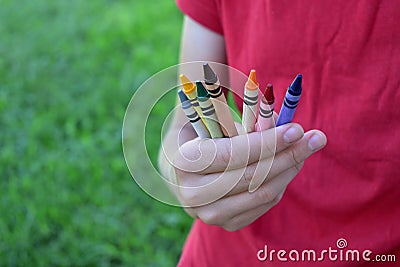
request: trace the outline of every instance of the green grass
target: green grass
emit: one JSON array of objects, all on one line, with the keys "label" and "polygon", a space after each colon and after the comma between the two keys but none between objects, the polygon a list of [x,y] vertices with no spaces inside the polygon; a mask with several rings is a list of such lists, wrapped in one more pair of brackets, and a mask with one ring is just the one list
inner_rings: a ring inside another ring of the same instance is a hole
[{"label": "green grass", "polygon": [[[125,109],[135,89],[146,79],[156,72],[177,62],[182,17],[174,2],[158,0],[150,2],[144,0],[126,1],[93,0],[49,1],[42,0],[28,1],[0,0],[0,165],[2,193],[0,197],[0,266],[175,266],[192,220],[181,209],[168,206],[154,200],[145,194],[133,181],[124,162],[121,144],[121,128]],[[167,101],[155,118],[162,122],[164,113],[170,109]],[[157,144],[151,144],[149,154],[154,158],[157,153]]]}]

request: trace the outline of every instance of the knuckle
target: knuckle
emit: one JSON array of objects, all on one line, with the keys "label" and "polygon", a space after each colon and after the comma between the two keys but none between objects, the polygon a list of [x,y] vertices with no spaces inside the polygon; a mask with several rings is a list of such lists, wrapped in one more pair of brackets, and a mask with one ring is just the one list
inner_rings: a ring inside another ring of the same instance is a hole
[{"label": "knuckle", "polygon": [[304,164],[304,162],[302,162],[297,164],[294,166],[294,167],[297,173],[300,172],[300,171],[302,168]]},{"label": "knuckle", "polygon": [[180,192],[181,200],[185,206],[190,207],[195,207],[200,205],[201,203],[201,195],[198,188],[191,188],[181,187],[179,188]]},{"label": "knuckle", "polygon": [[240,229],[241,228],[236,225],[232,224],[229,223],[229,224],[223,226],[224,229],[229,232],[234,232]]},{"label": "knuckle", "polygon": [[203,208],[198,210],[197,213],[198,218],[206,224],[211,225],[219,225],[220,223],[220,216],[218,212],[212,209]]},{"label": "knuckle", "polygon": [[231,153],[231,149],[230,144],[227,143],[229,142],[225,142],[221,144],[220,149],[220,150],[217,155],[216,160],[221,162],[225,165],[223,166],[227,166],[231,160],[232,157]]},{"label": "knuckle", "polygon": [[174,155],[172,163],[176,171],[178,171],[182,172],[188,170],[190,170],[190,163],[184,155],[183,155],[181,150],[178,150]]},{"label": "knuckle", "polygon": [[174,167],[174,169],[173,170],[178,181],[181,183],[184,181],[186,180],[184,179],[182,179],[186,176],[186,172],[182,171],[181,169]]},{"label": "knuckle", "polygon": [[186,208],[188,207],[184,208],[185,211],[190,217],[195,218],[196,218],[196,215],[195,208]]},{"label": "knuckle", "polygon": [[274,201],[277,195],[277,194],[270,189],[270,187],[266,186],[261,187],[255,191],[257,200],[261,203],[270,203]]},{"label": "knuckle", "polygon": [[281,200],[283,196],[283,194],[278,194],[271,202],[272,205],[274,205],[278,204]]},{"label": "knuckle", "polygon": [[[263,155],[274,155],[276,151],[276,140],[276,136],[271,136],[270,132],[266,133],[265,132],[261,132],[262,139],[261,140],[261,151]],[[275,138],[275,142],[271,142],[271,138],[273,141]]]},{"label": "knuckle", "polygon": [[297,158],[299,157],[297,157],[294,149],[290,149],[285,151],[285,153],[287,153],[287,155],[290,159],[292,163],[292,165],[297,165],[302,163],[302,161]]},{"label": "knuckle", "polygon": [[242,228],[241,223],[239,217],[234,217],[223,225],[222,226],[226,231],[230,232],[234,232]]},{"label": "knuckle", "polygon": [[252,164],[251,166],[247,166],[244,171],[243,176],[243,178],[246,183],[250,183],[254,176],[255,170],[255,168]]}]

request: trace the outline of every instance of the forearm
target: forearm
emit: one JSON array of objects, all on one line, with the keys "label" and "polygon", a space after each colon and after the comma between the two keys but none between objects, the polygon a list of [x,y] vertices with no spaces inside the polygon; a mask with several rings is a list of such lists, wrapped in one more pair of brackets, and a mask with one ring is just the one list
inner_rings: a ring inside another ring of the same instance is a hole
[{"label": "forearm", "polygon": [[[213,32],[204,27],[187,17],[185,17],[181,43],[180,56],[180,62],[182,63],[190,61],[209,61],[225,63],[226,59],[225,52],[225,45],[223,36]],[[167,134],[162,142],[159,152],[158,163],[161,174],[170,181],[176,181],[174,169],[171,161],[175,152],[178,151],[178,147],[184,143],[197,137],[197,136],[193,128],[189,123],[182,110],[178,108],[175,112],[173,122],[169,129]],[[189,77],[194,77],[196,74],[191,73],[192,69],[188,68],[184,65],[180,67],[180,73],[183,73]],[[223,73],[223,70],[218,70],[219,73]],[[223,78],[224,74],[219,75]],[[196,43],[192,41],[196,39]],[[176,103],[180,103],[178,100]]]}]

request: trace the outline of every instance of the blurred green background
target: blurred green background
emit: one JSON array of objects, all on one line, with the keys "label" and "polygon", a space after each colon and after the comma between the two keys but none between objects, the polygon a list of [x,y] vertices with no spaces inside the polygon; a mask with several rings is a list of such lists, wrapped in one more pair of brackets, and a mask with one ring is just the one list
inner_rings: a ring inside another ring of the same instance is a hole
[{"label": "blurred green background", "polygon": [[[121,142],[121,129],[125,109],[133,93],[145,79],[164,68],[177,63],[182,16],[172,1],[157,0],[150,2],[144,0],[124,1],[98,0],[84,1],[80,0],[60,1],[33,0],[29,1],[0,0],[0,160],[1,174],[0,187],[2,191],[0,203],[0,266],[174,266],[178,261],[181,249],[192,221],[181,209],[168,206],[154,200],[144,193],[131,178],[123,158]],[[170,98],[160,104],[152,117],[161,122],[175,100]],[[158,145],[157,141],[148,145],[150,156],[156,157]],[[160,136],[155,128],[155,141]]]}]

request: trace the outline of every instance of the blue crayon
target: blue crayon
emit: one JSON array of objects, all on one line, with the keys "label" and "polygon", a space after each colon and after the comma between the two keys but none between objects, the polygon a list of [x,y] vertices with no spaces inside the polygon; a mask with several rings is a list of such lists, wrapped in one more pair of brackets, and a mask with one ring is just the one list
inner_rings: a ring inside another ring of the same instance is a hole
[{"label": "blue crayon", "polygon": [[301,96],[302,90],[302,85],[301,87],[302,79],[302,75],[298,74],[294,80],[288,88],[288,89],[285,96],[283,105],[282,105],[276,125],[277,126],[279,126],[291,122],[294,115]]},{"label": "blue crayon", "polygon": [[203,123],[200,117],[191,104],[190,100],[187,97],[185,93],[181,90],[179,90],[178,93],[179,98],[181,102],[181,106],[190,123],[191,123],[198,136],[202,139],[209,138],[211,137],[209,132],[205,125]]}]

